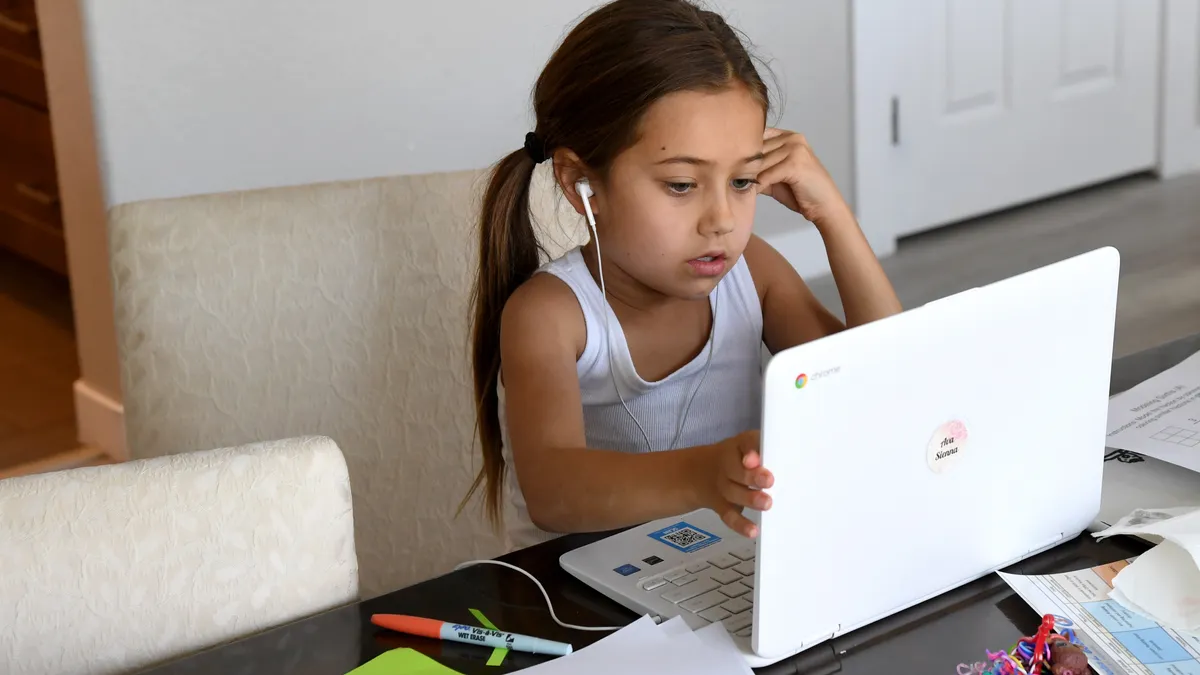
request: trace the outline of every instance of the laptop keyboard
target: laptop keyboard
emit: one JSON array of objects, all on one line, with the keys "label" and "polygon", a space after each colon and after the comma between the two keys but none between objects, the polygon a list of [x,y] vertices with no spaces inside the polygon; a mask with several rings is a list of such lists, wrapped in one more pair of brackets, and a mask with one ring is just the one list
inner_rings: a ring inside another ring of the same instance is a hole
[{"label": "laptop keyboard", "polygon": [[652,593],[677,606],[682,612],[689,612],[710,623],[721,622],[729,632],[739,637],[751,636],[755,563],[755,548],[751,546],[706,558],[699,556],[688,563],[642,580],[638,585],[645,593]]}]

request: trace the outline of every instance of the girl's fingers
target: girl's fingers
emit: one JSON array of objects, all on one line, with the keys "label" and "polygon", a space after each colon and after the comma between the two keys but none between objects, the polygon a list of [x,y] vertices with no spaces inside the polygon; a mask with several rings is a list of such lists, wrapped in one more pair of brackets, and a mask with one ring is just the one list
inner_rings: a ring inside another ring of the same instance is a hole
[{"label": "girl's fingers", "polygon": [[724,468],[724,478],[732,483],[747,487],[754,487],[761,488],[770,487],[773,483],[773,476],[763,467],[756,456],[754,460],[756,465],[752,467],[731,463]]},{"label": "girl's fingers", "polygon": [[792,169],[785,162],[779,162],[759,172],[756,177],[759,192],[768,192],[773,185],[785,181]]},{"label": "girl's fingers", "polygon": [[762,149],[763,154],[768,154],[782,148],[786,148],[788,144],[787,138],[781,136],[765,140]]},{"label": "girl's fingers", "polygon": [[742,459],[752,454],[757,454],[760,444],[760,433],[757,431],[751,431],[741,434],[737,439],[736,446],[738,450],[738,454]]},{"label": "girl's fingers", "polygon": [[721,511],[720,515],[723,522],[734,531],[739,533],[748,538],[753,538],[757,536],[758,532],[757,526],[751,521],[742,515],[740,509],[731,506]]},{"label": "girl's fingers", "polygon": [[807,142],[805,138],[802,134],[777,130],[768,130],[764,135],[764,153],[768,152],[773,149],[783,146],[793,146],[802,147],[807,146]]},{"label": "girl's fingers", "polygon": [[759,449],[760,438],[758,432],[748,432],[737,439],[735,447],[737,452],[726,452],[720,456],[719,469],[725,476],[732,480],[741,481],[746,485],[754,485],[757,473],[763,471]]},{"label": "girl's fingers", "polygon": [[762,163],[760,171],[780,163],[787,159],[791,153],[791,149],[787,146],[780,146],[772,149],[764,148]]},{"label": "girl's fingers", "polygon": [[767,127],[764,131],[764,141],[777,138],[791,134],[789,131],[771,127]]},{"label": "girl's fingers", "polygon": [[765,492],[748,488],[731,481],[726,481],[720,488],[721,496],[728,502],[739,507],[747,507],[758,510],[766,510],[770,508],[772,501],[770,496]]},{"label": "girl's fingers", "polygon": [[735,484],[749,488],[766,489],[773,486],[773,473],[760,466],[752,469],[732,469],[726,472],[726,479]]},{"label": "girl's fingers", "polygon": [[739,464],[736,457],[731,457],[723,468],[723,473],[726,479],[732,483],[751,488],[765,489],[773,486],[773,476],[769,470],[762,466],[760,453],[756,449],[743,455]]}]

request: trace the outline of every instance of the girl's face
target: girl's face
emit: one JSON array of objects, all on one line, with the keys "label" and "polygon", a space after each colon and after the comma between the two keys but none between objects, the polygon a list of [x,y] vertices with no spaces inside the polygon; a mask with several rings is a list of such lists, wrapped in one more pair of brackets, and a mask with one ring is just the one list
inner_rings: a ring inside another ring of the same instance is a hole
[{"label": "girl's face", "polygon": [[755,178],[761,164],[765,115],[762,105],[742,86],[716,93],[680,92],[666,96],[651,106],[642,120],[638,141],[615,159],[599,195],[597,218],[605,264],[614,266],[643,285],[667,296],[694,299],[706,297],[740,258],[750,237],[758,188]]}]

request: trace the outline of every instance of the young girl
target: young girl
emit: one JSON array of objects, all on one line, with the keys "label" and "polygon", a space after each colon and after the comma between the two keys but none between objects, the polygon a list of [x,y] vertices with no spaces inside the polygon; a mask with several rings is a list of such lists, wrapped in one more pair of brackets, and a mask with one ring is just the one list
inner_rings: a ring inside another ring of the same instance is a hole
[{"label": "young girl", "polygon": [[[742,508],[769,509],[772,477],[758,455],[762,345],[773,353],[844,329],[842,323],[818,302],[790,264],[751,231],[758,195],[772,197],[815,225],[822,237],[850,327],[897,313],[902,307],[845,202],[801,134],[766,127],[769,94],[742,42],[721,17],[683,0],[615,0],[586,17],[564,40],[541,73],[534,91],[536,126],[522,149],[503,157],[493,171],[483,202],[478,279],[473,300],[473,368],[483,467],[470,492],[485,482],[487,515],[499,521],[502,489],[506,494],[506,520],[512,544],[524,547],[559,533],[613,529],[708,506],[732,528],[752,538],[758,532]],[[551,160],[557,184],[577,212],[594,214],[595,234],[587,245],[543,266],[529,211],[529,188],[536,163]]]}]

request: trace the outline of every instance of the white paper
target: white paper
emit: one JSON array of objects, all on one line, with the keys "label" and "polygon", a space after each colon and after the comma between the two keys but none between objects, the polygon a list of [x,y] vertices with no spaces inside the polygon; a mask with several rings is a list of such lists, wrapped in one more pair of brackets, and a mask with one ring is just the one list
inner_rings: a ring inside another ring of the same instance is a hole
[{"label": "white paper", "polygon": [[685,675],[748,675],[752,673],[738,649],[721,624],[714,624],[694,633],[679,616],[658,626],[648,617],[644,617],[596,643],[567,655],[525,670],[534,675],[556,675],[560,673],[576,675]]},{"label": "white paper", "polygon": [[1163,626],[1128,609],[1117,601],[1112,582],[1136,558],[1111,564],[1054,575],[1000,575],[1038,615],[1051,614],[1056,615],[1056,629],[1072,628],[1083,643],[1091,666],[1097,673],[1116,675],[1200,675],[1200,638]]},{"label": "white paper", "polygon": [[1200,471],[1200,352],[1177,365],[1128,390],[1111,398],[1109,404],[1106,446],[1148,455],[1196,471]]},{"label": "white paper", "polygon": [[670,640],[648,616],[643,617],[614,633],[590,645],[565,656],[531,667],[522,671],[539,675],[551,675],[557,673],[578,673],[582,675],[606,673],[604,662],[610,660],[615,663],[624,655],[628,653],[665,645]]},{"label": "white paper", "polygon": [[1200,571],[1195,561],[1184,549],[1169,541],[1165,541],[1142,555],[1114,579],[1114,588],[1133,605],[1134,609],[1166,626],[1177,630],[1200,633]]},{"label": "white paper", "polygon": [[1166,522],[1177,518],[1181,518],[1166,529],[1172,532],[1186,532],[1190,529],[1194,530],[1200,523],[1200,507],[1185,506],[1185,507],[1151,508],[1141,508],[1135,509],[1106,529],[1093,533],[1094,537],[1099,540],[1114,535],[1123,534],[1142,537],[1156,541],[1162,540],[1163,536],[1160,532]]},{"label": "white paper", "polygon": [[1096,517],[1097,527],[1107,527],[1115,524],[1132,511],[1148,504],[1176,507],[1181,506],[1200,507],[1200,472],[1190,471],[1154,458],[1121,450],[1113,450],[1104,462],[1101,507]]},{"label": "white paper", "polygon": [[675,639],[674,645],[685,646],[689,649],[704,651],[710,667],[707,672],[736,673],[743,675],[753,675],[753,671],[749,667],[729,633],[719,621],[694,632],[681,617],[676,617],[660,625],[660,630],[666,635]]},{"label": "white paper", "polygon": [[747,663],[744,657],[725,628],[723,624],[717,622],[695,632],[694,635],[703,645],[708,654],[708,658],[713,664],[715,669],[711,672],[730,673],[736,673],[742,675],[753,675],[753,671]]},{"label": "white paper", "polygon": [[1116,525],[1094,534],[1097,539],[1117,534],[1160,537],[1163,541],[1120,572],[1112,582],[1117,593],[1114,597],[1129,609],[1170,628],[1200,634],[1200,509],[1190,508],[1168,509],[1138,509],[1121,519]]},{"label": "white paper", "polygon": [[664,635],[674,638],[682,636],[685,641],[695,641],[694,633],[681,616],[677,616],[659,625],[659,629]]}]

